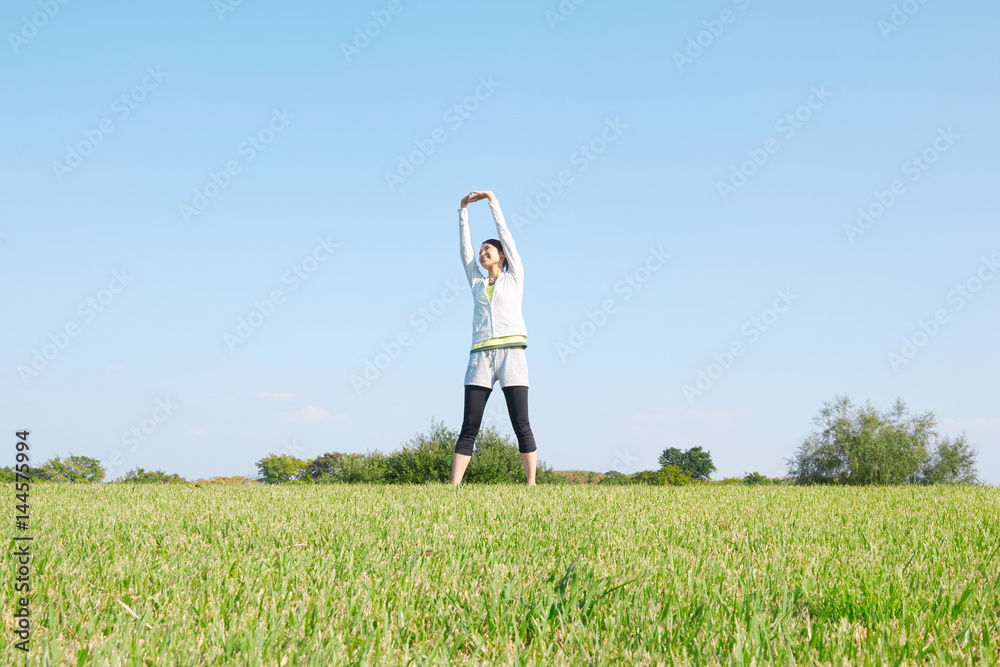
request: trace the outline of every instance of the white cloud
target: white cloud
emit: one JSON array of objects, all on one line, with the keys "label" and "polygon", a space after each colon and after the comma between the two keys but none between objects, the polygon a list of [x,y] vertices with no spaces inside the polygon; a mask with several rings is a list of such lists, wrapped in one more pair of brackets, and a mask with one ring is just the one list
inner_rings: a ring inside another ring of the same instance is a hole
[{"label": "white cloud", "polygon": [[349,421],[349,417],[345,414],[339,414],[335,415],[322,408],[313,405],[309,405],[296,411],[281,413],[281,416],[290,421],[298,423],[317,424],[331,424],[346,425]]},{"label": "white cloud", "polygon": [[255,395],[259,398],[267,400],[290,401],[296,400],[296,396],[291,393],[279,393],[259,392]]}]

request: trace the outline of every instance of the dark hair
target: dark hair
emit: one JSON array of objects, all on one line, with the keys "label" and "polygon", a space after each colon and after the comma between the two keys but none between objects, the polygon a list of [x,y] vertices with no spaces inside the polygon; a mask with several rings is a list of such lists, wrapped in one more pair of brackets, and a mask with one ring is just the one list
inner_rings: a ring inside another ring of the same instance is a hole
[{"label": "dark hair", "polygon": [[[485,244],[489,244],[493,246],[497,249],[498,253],[503,253],[502,242],[496,239],[489,239],[483,242]],[[503,269],[506,270],[508,265],[507,258],[504,252],[503,263]]]}]

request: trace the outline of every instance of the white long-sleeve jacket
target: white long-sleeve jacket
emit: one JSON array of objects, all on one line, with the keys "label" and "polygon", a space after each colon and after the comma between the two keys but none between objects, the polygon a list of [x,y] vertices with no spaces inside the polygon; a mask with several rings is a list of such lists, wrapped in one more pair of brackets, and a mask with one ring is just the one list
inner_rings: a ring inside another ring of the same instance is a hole
[{"label": "white long-sleeve jacket", "polygon": [[488,299],[485,291],[488,279],[480,269],[477,256],[472,247],[466,208],[459,208],[460,245],[461,257],[471,289],[474,302],[472,345],[497,337],[515,335],[527,336],[526,326],[522,318],[523,267],[511,234],[507,228],[499,204],[491,199],[489,203],[496,225],[498,238],[501,242],[509,267],[501,272],[494,284],[492,300]]}]

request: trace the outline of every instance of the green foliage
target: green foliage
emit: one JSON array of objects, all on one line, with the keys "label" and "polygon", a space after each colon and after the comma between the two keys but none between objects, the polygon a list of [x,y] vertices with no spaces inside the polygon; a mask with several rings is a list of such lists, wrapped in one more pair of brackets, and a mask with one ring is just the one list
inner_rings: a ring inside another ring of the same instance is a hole
[{"label": "green foliage", "polygon": [[16,471],[10,466],[5,466],[2,468],[0,468],[0,483],[12,483],[16,481]]},{"label": "green foliage", "polygon": [[936,436],[934,412],[929,412],[907,418],[908,410],[901,398],[897,398],[891,410],[880,414],[869,402],[855,410],[848,396],[837,396],[834,401],[826,402],[813,422],[820,428],[806,439],[789,462],[789,473],[800,484],[886,485],[923,482],[968,481],[975,479],[975,454],[963,436],[952,442],[947,438],[935,447],[931,437]]},{"label": "green foliage", "polygon": [[769,481],[767,477],[763,475],[758,472],[752,472],[746,473],[743,478],[743,482],[749,485],[758,485],[767,483]]},{"label": "green foliage", "polygon": [[920,482],[927,484],[952,483],[978,483],[976,464],[977,452],[968,441],[964,433],[952,440],[948,437],[943,438],[938,444],[934,452],[928,456],[920,476]]},{"label": "green foliage", "polygon": [[448,429],[441,423],[436,424],[432,418],[431,429],[429,435],[419,434],[403,445],[401,449],[390,454],[386,462],[387,466],[385,480],[389,483],[401,483],[420,484],[430,482],[450,483],[454,450],[458,435],[457,431]]},{"label": "green foliage", "polygon": [[307,463],[293,456],[270,454],[256,462],[261,481],[269,484],[280,483],[303,479],[303,472]]},{"label": "green foliage", "polygon": [[302,470],[302,475],[316,481],[320,480],[324,475],[328,475],[334,478],[338,478],[342,476],[350,458],[359,458],[360,454],[347,454],[335,452],[327,452],[319,457],[309,460]]},{"label": "green foliage", "polygon": [[46,481],[60,483],[98,483],[104,479],[106,472],[99,460],[85,456],[71,456],[64,458],[56,457],[32,469],[32,480],[37,481]]},{"label": "green foliage", "polygon": [[598,485],[623,485],[631,483],[631,476],[625,474],[616,470],[612,470],[605,473],[603,477],[598,481]]},{"label": "green foliage", "polygon": [[631,475],[632,483],[653,485],[660,486],[682,486],[690,484],[692,480],[686,471],[675,465],[666,465],[655,471],[648,470],[636,473]]},{"label": "green foliage", "polygon": [[605,477],[602,473],[580,470],[561,470],[557,471],[552,471],[551,475],[553,484],[597,484]]},{"label": "green foliage", "polygon": [[622,473],[618,471],[609,471],[596,483],[600,485],[618,485],[641,484],[660,486],[682,486],[690,484],[692,480],[689,475],[678,467],[673,465],[666,465],[657,470],[647,470],[628,475]]},{"label": "green foliage", "polygon": [[658,460],[661,466],[674,466],[685,472],[690,479],[707,481],[716,468],[712,461],[710,453],[699,446],[683,451],[673,447],[665,449]]},{"label": "green foliage", "polygon": [[[301,469],[301,477],[320,483],[370,483],[403,484],[450,483],[458,432],[432,419],[428,434],[419,433],[399,449],[387,455],[379,452],[364,454],[344,454],[332,452],[304,463]],[[502,437],[493,425],[480,430],[475,442],[472,458],[463,477],[463,483],[522,483],[526,480],[517,444],[508,437]],[[558,483],[559,480],[550,467],[541,462],[536,462],[536,483]]]},{"label": "green foliage", "polygon": [[[463,478],[463,483],[467,481],[475,483],[523,483],[527,482],[516,439],[506,436],[501,437],[494,425],[480,430],[475,442],[474,454]],[[536,459],[536,484],[558,483],[550,467]],[[454,449],[454,441],[452,441],[452,453]],[[448,480],[450,481],[450,467]]]},{"label": "green foliage", "polygon": [[115,481],[139,483],[179,483],[187,481],[177,474],[173,474],[167,475],[163,470],[150,471],[146,471],[140,467],[137,467]]}]

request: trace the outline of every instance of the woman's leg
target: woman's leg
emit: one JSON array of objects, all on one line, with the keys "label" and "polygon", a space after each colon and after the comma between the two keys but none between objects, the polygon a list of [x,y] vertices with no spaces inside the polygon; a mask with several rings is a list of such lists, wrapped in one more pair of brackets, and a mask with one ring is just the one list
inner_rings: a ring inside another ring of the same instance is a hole
[{"label": "woman's leg", "polygon": [[453,466],[452,483],[454,487],[460,484],[472,455],[474,442],[480,428],[488,397],[492,391],[492,387],[489,388],[475,385],[465,385],[464,411],[463,422],[456,445]]},{"label": "woman's leg", "polygon": [[516,385],[504,387],[503,390],[512,426],[518,441],[518,446],[525,472],[528,486],[534,486],[537,456],[535,442],[529,421],[528,412],[528,386]]}]

